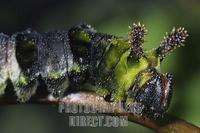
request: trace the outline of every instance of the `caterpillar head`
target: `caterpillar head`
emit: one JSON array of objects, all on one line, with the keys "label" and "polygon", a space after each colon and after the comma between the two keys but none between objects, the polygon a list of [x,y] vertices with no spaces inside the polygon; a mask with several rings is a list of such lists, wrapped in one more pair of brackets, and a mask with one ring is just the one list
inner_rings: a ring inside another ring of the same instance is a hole
[{"label": "caterpillar head", "polygon": [[173,75],[168,73],[167,74],[163,74],[159,73],[156,69],[152,68],[150,68],[139,74],[137,78],[137,82],[136,82],[131,90],[134,98],[136,102],[141,104],[143,108],[142,113],[143,113],[148,116],[156,118],[156,117],[160,117],[164,113],[166,112],[169,106],[171,100],[173,88]]},{"label": "caterpillar head", "polygon": [[158,48],[147,51],[143,51],[142,47],[142,43],[144,42],[143,38],[145,34],[145,30],[144,26],[139,23],[138,24],[134,24],[131,28],[130,37],[129,44],[130,42],[132,52],[131,52],[130,56],[136,58],[134,59],[138,60],[139,64],[142,64],[140,59],[143,58],[148,62],[147,68],[144,70],[140,71],[132,87],[129,92],[129,96],[127,97],[133,98],[136,103],[140,103],[140,106],[137,107],[140,108],[142,104],[142,112],[148,116],[157,117],[162,116],[167,110],[169,106],[171,100],[173,83],[173,75],[171,74],[162,74],[160,70],[160,64],[165,57],[172,51],[178,47],[182,46],[185,41],[186,37],[188,36],[187,31],[182,28],[175,29],[174,27],[171,33],[166,35]]}]

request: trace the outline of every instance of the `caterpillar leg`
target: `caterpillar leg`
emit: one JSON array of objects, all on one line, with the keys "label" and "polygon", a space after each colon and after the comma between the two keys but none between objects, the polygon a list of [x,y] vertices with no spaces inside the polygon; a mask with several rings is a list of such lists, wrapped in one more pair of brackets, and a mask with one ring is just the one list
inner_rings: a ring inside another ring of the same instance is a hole
[{"label": "caterpillar leg", "polygon": [[18,81],[14,84],[14,88],[19,101],[21,102],[25,102],[30,99],[32,95],[34,95],[37,89],[38,83],[38,81],[34,79],[33,80],[28,78],[29,77],[26,77],[22,75],[21,75]]},{"label": "caterpillar leg", "polygon": [[55,97],[58,97],[63,96],[64,92],[66,91],[69,86],[69,82],[68,78],[64,76],[59,76],[61,77],[48,77],[45,81],[45,82],[47,86],[47,88],[50,93],[51,94]]}]

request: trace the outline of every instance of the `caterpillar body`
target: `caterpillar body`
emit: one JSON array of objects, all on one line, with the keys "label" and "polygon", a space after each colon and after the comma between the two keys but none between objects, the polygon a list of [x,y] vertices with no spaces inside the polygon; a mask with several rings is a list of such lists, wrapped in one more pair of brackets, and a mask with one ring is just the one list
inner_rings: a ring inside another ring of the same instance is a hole
[{"label": "caterpillar body", "polygon": [[75,89],[82,91],[87,90],[94,91],[98,94],[104,97],[109,97],[109,101],[118,102],[135,103],[135,108],[142,108],[142,113],[148,116],[158,117],[163,115],[167,110],[171,100],[173,80],[172,74],[161,74],[160,65],[161,62],[169,52],[182,45],[187,37],[187,31],[183,28],[173,29],[171,33],[166,35],[158,48],[150,50],[143,51],[142,46],[146,32],[145,26],[138,23],[130,27],[129,39],[96,32],[90,25],[82,24],[71,28],[65,31],[56,31],[41,33],[36,32],[29,29],[23,32],[19,32],[10,36],[0,33],[0,95],[4,94],[9,79],[13,85],[13,86],[19,101],[24,102],[28,101],[36,92],[40,83],[40,78],[46,84],[48,93],[53,95],[55,97],[62,97],[69,91]]}]

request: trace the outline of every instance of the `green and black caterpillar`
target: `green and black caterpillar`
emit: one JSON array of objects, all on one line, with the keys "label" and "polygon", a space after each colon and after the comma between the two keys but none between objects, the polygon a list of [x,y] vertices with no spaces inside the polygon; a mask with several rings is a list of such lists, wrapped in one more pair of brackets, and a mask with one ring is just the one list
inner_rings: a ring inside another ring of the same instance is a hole
[{"label": "green and black caterpillar", "polygon": [[59,98],[63,96],[70,91],[76,90],[83,91],[85,90],[94,91],[98,94],[104,97],[111,102],[119,102],[134,103],[135,108],[142,109],[142,114],[155,117],[162,116],[167,110],[169,106],[172,94],[173,78],[172,74],[162,74],[160,68],[160,64],[167,55],[176,48],[182,46],[187,36],[188,36],[187,31],[182,28],[173,29],[170,33],[166,35],[158,48],[144,51],[142,46],[146,32],[145,26],[139,23],[131,25],[129,36],[128,38],[116,37],[116,36],[99,33],[90,26],[86,24],[82,24],[73,27],[65,31],[56,31],[40,33],[29,29],[23,32],[16,33],[11,36],[6,35],[2,33],[0,35],[0,95],[3,95],[9,80],[13,86],[19,101],[24,102],[28,101],[35,93],[42,79],[45,84],[49,94]]}]

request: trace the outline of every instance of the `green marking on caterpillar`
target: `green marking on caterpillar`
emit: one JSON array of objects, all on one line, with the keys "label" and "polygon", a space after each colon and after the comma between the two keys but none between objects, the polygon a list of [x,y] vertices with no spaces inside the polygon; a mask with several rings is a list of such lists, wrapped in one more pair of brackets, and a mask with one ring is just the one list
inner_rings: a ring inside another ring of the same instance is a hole
[{"label": "green marking on caterpillar", "polygon": [[18,84],[24,86],[28,85],[30,79],[27,77],[22,75],[22,76],[19,77],[19,79]]},{"label": "green marking on caterpillar", "polygon": [[6,84],[4,83],[0,83],[0,96],[4,94],[6,88]]},{"label": "green marking on caterpillar", "polygon": [[80,73],[81,71],[80,65],[76,63],[74,63],[71,68],[70,71],[73,71],[77,73]]}]

